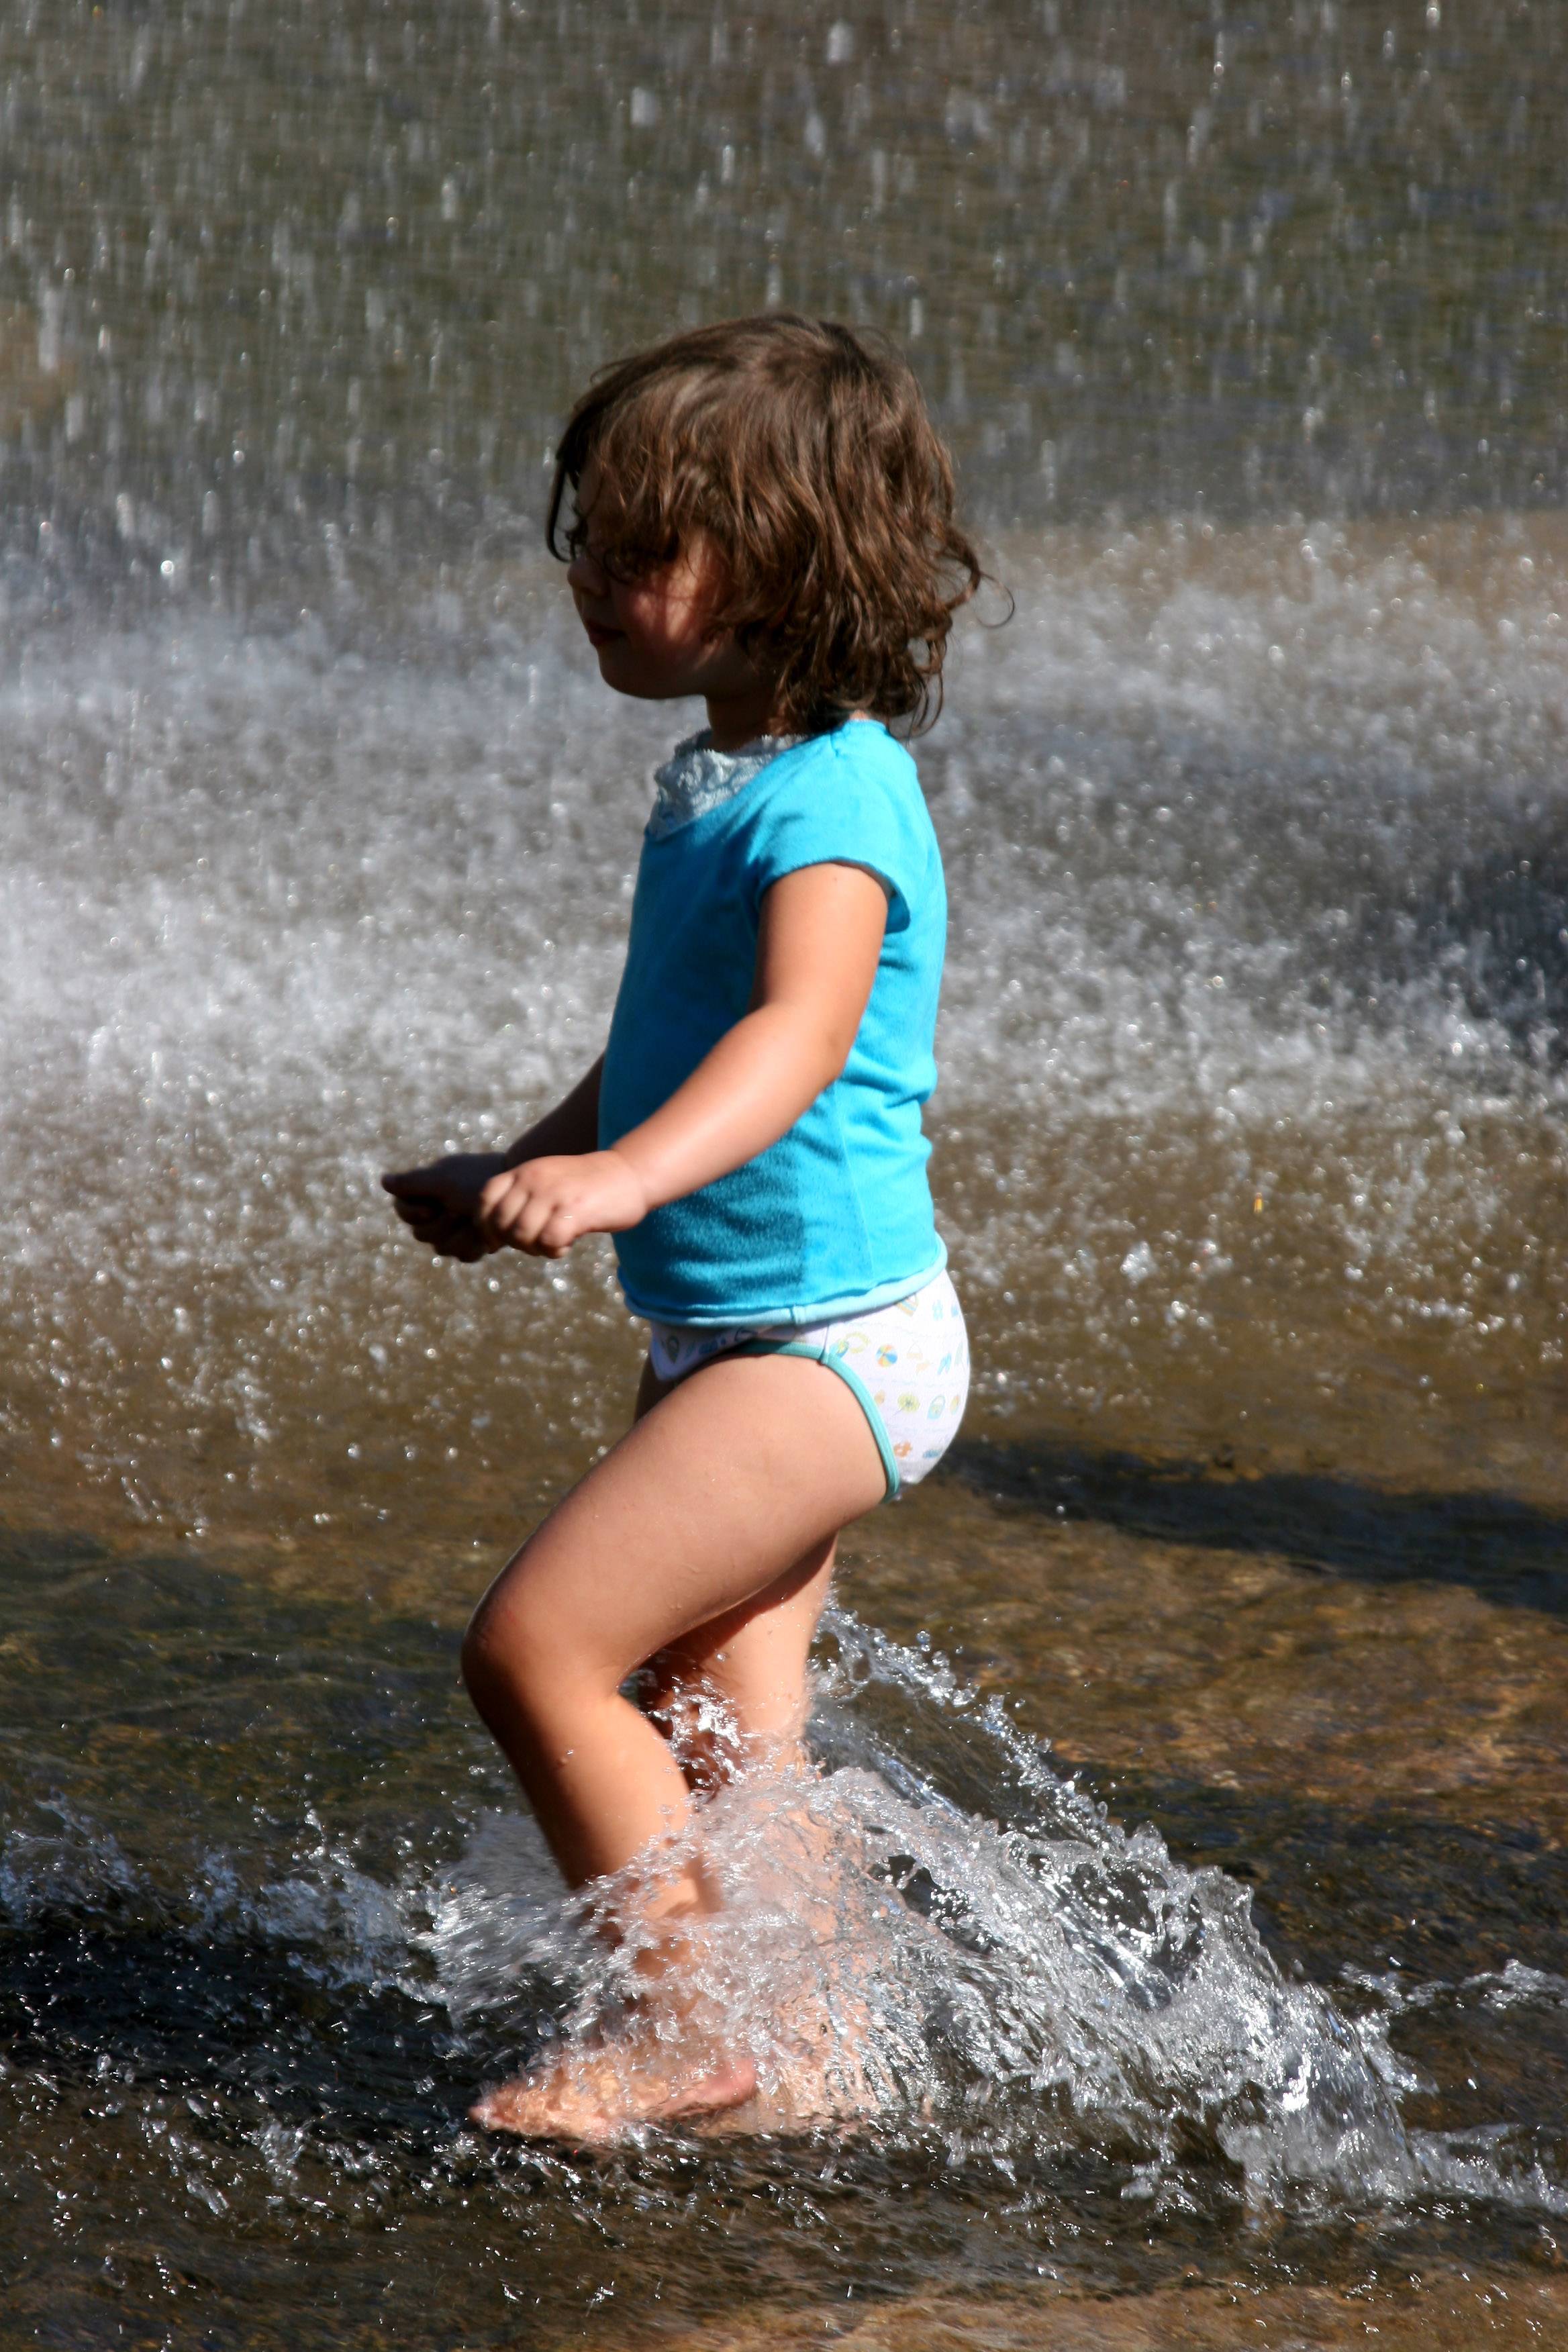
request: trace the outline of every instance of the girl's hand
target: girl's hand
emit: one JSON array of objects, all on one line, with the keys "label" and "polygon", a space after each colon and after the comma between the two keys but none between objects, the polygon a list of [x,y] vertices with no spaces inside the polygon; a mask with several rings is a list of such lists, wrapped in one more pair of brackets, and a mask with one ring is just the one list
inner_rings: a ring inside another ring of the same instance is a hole
[{"label": "girl's hand", "polygon": [[650,1205],[642,1179],[620,1153],[613,1150],[534,1159],[492,1176],[483,1186],[474,1221],[482,1249],[494,1251],[508,1246],[552,1259],[563,1256],[574,1240],[590,1232],[619,1232],[641,1222]]},{"label": "girl's hand", "polygon": [[396,1214],[416,1238],[439,1254],[470,1264],[486,1255],[487,1246],[474,1221],[486,1184],[507,1166],[503,1153],[453,1154],[423,1167],[382,1176],[382,1185],[392,1195]]}]

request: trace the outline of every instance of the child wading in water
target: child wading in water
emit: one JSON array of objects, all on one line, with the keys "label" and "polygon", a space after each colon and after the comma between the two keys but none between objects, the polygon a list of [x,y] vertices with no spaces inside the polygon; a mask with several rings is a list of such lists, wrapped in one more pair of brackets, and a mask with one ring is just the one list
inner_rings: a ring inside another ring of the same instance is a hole
[{"label": "child wading in water", "polygon": [[[690,1928],[719,1904],[688,1834],[694,1792],[742,1762],[787,1760],[805,1729],[809,1647],[828,1592],[838,1531],[931,1468],[956,1432],[968,1384],[964,1328],[931,1213],[921,1110],[936,1080],[932,1047],[946,929],[942,867],[912,761],[883,722],[922,723],[934,696],[953,612],[983,575],[953,518],[952,471],[908,367],[837,325],[770,315],[688,332],[604,372],[574,409],[560,446],[547,529],[607,686],[638,698],[704,698],[709,722],[661,767],[640,861],[625,971],[602,1059],[503,1155],[459,1155],[384,1180],[406,1226],[437,1254],[470,1261],[504,1247],[556,1259],[584,1234],[613,1234],[627,1306],[651,1328],[634,1424],[512,1558],[478,1605],[462,1653],[468,1690],[510,1762],[570,1885],[627,1872],[646,2000],[663,2019],[643,2068],[555,2062],[488,2095],[474,2114],[489,2126],[579,2140],[742,2105],[757,2084],[750,2059],[717,2044],[681,1989]],[[677,1732],[717,1708],[728,1736],[706,1748]],[[641,1707],[622,1693],[644,1668]]]}]

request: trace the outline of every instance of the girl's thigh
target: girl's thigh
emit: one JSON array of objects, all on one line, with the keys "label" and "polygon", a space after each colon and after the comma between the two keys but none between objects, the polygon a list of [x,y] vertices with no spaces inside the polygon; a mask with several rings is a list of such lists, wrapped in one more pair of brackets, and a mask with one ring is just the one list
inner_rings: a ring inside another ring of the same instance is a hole
[{"label": "girl's thigh", "polygon": [[614,1689],[635,1666],[765,1592],[883,1497],[883,1465],[862,1410],[847,1385],[816,1362],[782,1357],[720,1359],[665,1394],[571,1493],[502,1573],[480,1606],[490,1634],[505,1639],[510,1629],[537,1660],[548,1659],[564,1675]]},{"label": "girl's thigh", "polygon": [[811,1647],[831,1587],[836,1545],[831,1538],[813,1547],[803,1559],[758,1594],[666,1644],[651,1663],[651,1685],[643,1701],[650,1713],[680,1728],[678,1745],[683,1740],[696,1761],[704,1745],[693,1729],[708,1722],[701,1694],[714,1692],[726,1700],[734,1734],[776,1749],[795,1744],[804,1730],[808,1703],[808,1670]]}]

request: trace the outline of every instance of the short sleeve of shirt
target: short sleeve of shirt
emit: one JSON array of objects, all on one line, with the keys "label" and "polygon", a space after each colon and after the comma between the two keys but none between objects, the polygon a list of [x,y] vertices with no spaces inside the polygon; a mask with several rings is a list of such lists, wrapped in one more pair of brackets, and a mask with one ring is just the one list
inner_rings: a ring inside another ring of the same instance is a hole
[{"label": "short sleeve of shirt", "polygon": [[746,867],[754,907],[773,884],[790,873],[818,864],[843,863],[866,868],[883,882],[889,893],[888,931],[904,931],[928,878],[932,853],[930,828],[913,761],[877,723],[854,721],[781,759],[748,835]]}]

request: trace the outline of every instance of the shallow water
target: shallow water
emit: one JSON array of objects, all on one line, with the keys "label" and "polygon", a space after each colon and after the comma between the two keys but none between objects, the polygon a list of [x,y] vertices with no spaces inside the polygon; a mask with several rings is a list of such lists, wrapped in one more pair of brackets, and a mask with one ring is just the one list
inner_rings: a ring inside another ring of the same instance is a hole
[{"label": "shallow water", "polygon": [[[1121,11],[1061,7],[776,17],[204,8],[7,21],[4,437],[9,633],[0,679],[0,1081],[5,1194],[0,1920],[4,2337],[76,2345],[1009,2346],[1566,2342],[1565,1593],[1565,533],[1556,508],[1562,166],[1543,105],[1562,35],[1551,12]],[[612,993],[659,716],[606,704],[531,542],[543,440],[584,364],[674,317],[763,300],[773,290],[910,334],[1018,611],[963,634],[943,720],[921,754],[954,908],[933,1170],[979,1373],[964,1435],[937,1479],[853,1532],[813,1729],[818,1780],[734,1800],[712,1824],[739,1892],[710,1966],[765,2074],[789,2056],[756,1981],[869,2021],[871,2119],[855,2130],[660,2137],[593,2160],[485,2143],[462,2122],[473,2089],[616,1996],[455,1685],[456,1640],[475,1591],[531,1519],[622,1426],[638,1356],[603,1252],[475,1270],[424,1265],[383,1209],[374,1171],[438,1144],[506,1135],[597,1050]],[[838,1857],[802,1935],[801,1853]]]},{"label": "shallow water", "polygon": [[[32,1797],[10,1809],[5,1872],[7,2139],[17,2195],[8,2254],[13,2315],[61,2341],[140,2341],[158,2319],[182,2342],[216,2323],[227,2341],[338,2344],[382,2324],[416,2341],[565,2341],[613,2298],[599,2341],[721,2314],[739,2293],[764,2309],[965,2285],[985,2300],[1031,2281],[1079,2294],[1296,2271],[1352,2286],[1379,2266],[1422,2270],[1482,2239],[1493,2263],[1528,2259],[1568,2201],[1546,2063],[1560,2047],[1568,1985],[1518,1964],[1403,1992],[1387,1968],[1328,1999],[1265,1955],[1234,1878],[1174,1864],[1152,1830],[1128,1839],[1019,1732],[925,1656],[838,1619],[815,1733],[826,1772],[816,1806],[861,1835],[884,1912],[840,1923],[881,1938],[870,2002],[889,2071],[883,2114],[856,2134],[694,2141],[668,2134],[598,2160],[495,2147],[460,2124],[467,2094],[560,2018],[599,1964],[561,1924],[550,1873],[451,1687],[452,1642],[413,1616],[268,1594],[255,1580],[157,1555],[110,1562],[59,1542],[9,1553],[19,1676],[8,1719],[31,1760]],[[1421,2069],[1478,2065],[1515,2096],[1480,2129],[1429,2083],[1422,2122],[1403,2118]],[[775,1988],[802,1965],[791,1922],[753,1903],[741,1914],[744,1964],[772,1956]],[[98,1692],[86,1754],[60,1718],[61,1689]],[[432,2329],[433,2298],[463,2305]]]}]

